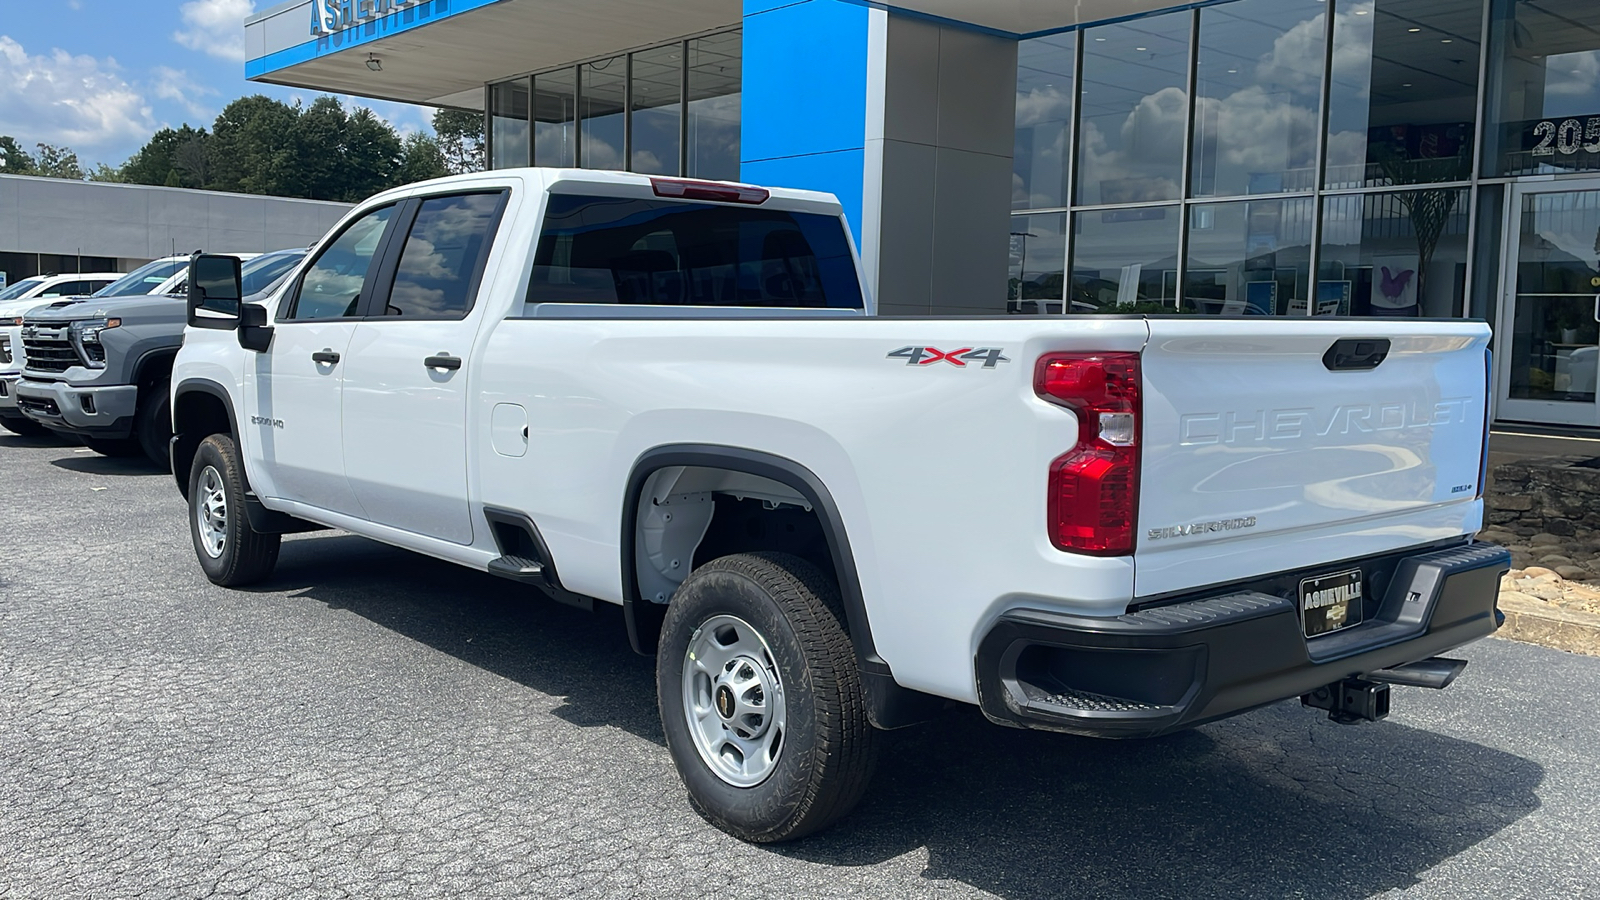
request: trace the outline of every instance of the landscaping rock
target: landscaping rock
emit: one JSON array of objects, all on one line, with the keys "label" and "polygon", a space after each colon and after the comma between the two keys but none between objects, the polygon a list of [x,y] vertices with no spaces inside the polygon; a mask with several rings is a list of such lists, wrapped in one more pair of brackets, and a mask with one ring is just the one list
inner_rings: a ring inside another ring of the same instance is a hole
[{"label": "landscaping rock", "polygon": [[1575,565],[1559,565],[1555,567],[1556,573],[1566,580],[1573,581],[1581,581],[1592,577],[1590,572],[1586,569]]},{"label": "landscaping rock", "polygon": [[1569,567],[1575,565],[1575,561],[1571,558],[1567,556],[1556,554],[1541,557],[1539,561],[1542,566],[1558,571],[1561,567],[1565,566]]},{"label": "landscaping rock", "polygon": [[1558,573],[1551,569],[1540,566],[1530,566],[1523,569],[1523,575],[1525,579],[1539,579],[1552,577],[1557,580],[1562,579]]}]

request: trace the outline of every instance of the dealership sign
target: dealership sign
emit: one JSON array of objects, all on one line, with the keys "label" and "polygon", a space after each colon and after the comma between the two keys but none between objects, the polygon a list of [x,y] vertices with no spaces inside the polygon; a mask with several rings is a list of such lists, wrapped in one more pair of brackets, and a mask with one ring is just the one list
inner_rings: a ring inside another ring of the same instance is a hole
[{"label": "dealership sign", "polygon": [[315,35],[326,36],[428,2],[428,0],[312,0],[310,32]]}]

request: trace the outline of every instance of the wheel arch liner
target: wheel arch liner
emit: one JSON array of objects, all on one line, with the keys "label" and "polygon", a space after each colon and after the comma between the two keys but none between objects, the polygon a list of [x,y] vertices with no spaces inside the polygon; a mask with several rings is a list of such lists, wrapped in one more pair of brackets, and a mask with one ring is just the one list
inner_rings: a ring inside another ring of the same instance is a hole
[{"label": "wheel arch liner", "polygon": [[827,486],[810,469],[793,460],[760,451],[719,445],[679,444],[656,447],[641,454],[634,464],[623,497],[621,552],[624,615],[631,645],[640,655],[655,655],[654,636],[658,634],[666,607],[642,598],[635,569],[639,501],[650,476],[661,469],[676,466],[724,469],[769,479],[795,490],[811,505],[821,524],[840,587],[850,635],[866,691],[870,716],[875,727],[894,728],[924,721],[942,704],[935,698],[905,688],[894,682],[889,665],[876,652],[859,577],[842,516]]}]

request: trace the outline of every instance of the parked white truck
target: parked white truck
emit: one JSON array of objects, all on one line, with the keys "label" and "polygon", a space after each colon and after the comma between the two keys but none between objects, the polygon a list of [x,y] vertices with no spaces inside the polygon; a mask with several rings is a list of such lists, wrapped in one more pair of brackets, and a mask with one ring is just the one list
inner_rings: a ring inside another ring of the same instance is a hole
[{"label": "parked white truck", "polygon": [[191,268],[190,327],[172,373],[173,470],[188,501],[196,556],[212,582],[245,585],[272,572],[283,533],[328,525],[535,586],[563,600],[621,604],[634,648],[655,656],[662,727],[694,807],[719,827],[753,842],[797,838],[842,817],[863,794],[875,762],[876,730],[915,723],[947,699],[977,705],[998,724],[1111,737],[1154,736],[1297,696],[1344,722],[1384,716],[1390,683],[1444,687],[1465,664],[1434,655],[1494,632],[1505,550],[1473,541],[1482,519],[1488,328],[1469,321],[1164,317],[873,318],[841,207],[826,194],[589,171],[522,169],[451,178],[383,193],[354,209],[265,303],[241,303],[234,260],[199,255]]}]

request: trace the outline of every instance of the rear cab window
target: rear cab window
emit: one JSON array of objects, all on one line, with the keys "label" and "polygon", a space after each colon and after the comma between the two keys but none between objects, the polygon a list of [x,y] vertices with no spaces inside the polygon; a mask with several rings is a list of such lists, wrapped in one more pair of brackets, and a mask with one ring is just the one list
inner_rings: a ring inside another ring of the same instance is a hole
[{"label": "rear cab window", "polygon": [[660,306],[862,310],[864,303],[848,237],[837,216],[761,207],[574,194],[550,194],[526,295],[526,313],[531,315],[539,304],[622,304]]}]

